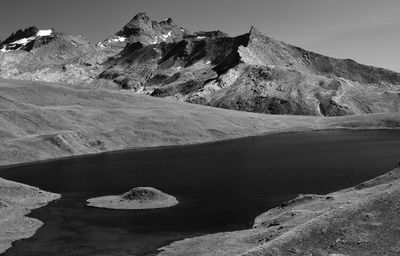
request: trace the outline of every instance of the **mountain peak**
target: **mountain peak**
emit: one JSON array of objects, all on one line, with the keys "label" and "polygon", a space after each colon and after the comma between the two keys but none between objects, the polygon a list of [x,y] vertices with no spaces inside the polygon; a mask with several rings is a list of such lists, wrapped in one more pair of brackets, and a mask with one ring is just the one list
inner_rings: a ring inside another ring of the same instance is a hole
[{"label": "mountain peak", "polygon": [[162,26],[173,26],[174,24],[174,22],[172,18],[167,18],[166,20],[162,21],[159,22],[159,25]]},{"label": "mountain peak", "polygon": [[130,23],[134,22],[143,21],[141,22],[152,23],[156,23],[160,25],[174,25],[173,19],[172,18],[168,18],[165,20],[159,22],[155,21],[152,21],[150,17],[144,12],[139,12],[134,16],[130,22]]},{"label": "mountain peak", "polygon": [[10,51],[22,49],[23,50],[30,51],[33,47],[36,41],[40,40],[42,44],[48,43],[50,39],[54,37],[54,30],[52,29],[41,30],[34,26],[32,26],[25,29],[20,29],[14,33],[13,33],[5,40],[0,44],[1,52],[5,52]]},{"label": "mountain peak", "polygon": [[136,20],[137,21],[139,20],[150,21],[150,17],[144,12],[139,12],[141,13],[138,13],[134,16],[132,20]]},{"label": "mountain peak", "polygon": [[172,42],[177,40],[181,40],[187,32],[187,30],[177,26],[171,18],[162,21],[158,21],[152,20],[146,13],[142,12],[137,14],[119,31],[115,34],[120,38],[125,38],[127,42],[140,42],[144,44],[154,44],[164,42]]},{"label": "mountain peak", "polygon": [[252,41],[253,39],[262,38],[271,38],[266,35],[266,34],[256,27],[255,26],[251,26],[249,34],[249,40]]},{"label": "mountain peak", "polygon": [[34,36],[38,33],[39,29],[37,27],[33,26],[32,26],[25,29],[20,29],[17,31],[11,34],[8,38],[4,40],[3,44],[8,44],[14,42],[23,38],[28,38]]}]

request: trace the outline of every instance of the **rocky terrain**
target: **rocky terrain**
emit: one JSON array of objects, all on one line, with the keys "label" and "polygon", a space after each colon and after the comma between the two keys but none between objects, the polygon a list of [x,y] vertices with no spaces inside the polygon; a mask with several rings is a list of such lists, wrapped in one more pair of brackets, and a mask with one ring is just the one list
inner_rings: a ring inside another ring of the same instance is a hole
[{"label": "rocky terrain", "polygon": [[400,113],[376,114],[328,118],[308,116],[268,115],[220,109],[166,99],[162,99],[132,94],[128,91],[118,91],[95,88],[77,89],[63,85],[28,81],[18,81],[0,80],[0,165],[14,164],[33,161],[127,149],[199,143],[279,132],[331,129],[398,129],[400,122]]},{"label": "rocky terrain", "polygon": [[35,233],[35,231],[43,225],[41,221],[24,216],[29,214],[31,210],[42,207],[51,201],[57,199],[61,196],[59,195],[43,191],[37,188],[5,180],[0,178],[0,254],[9,248],[10,248],[13,241],[30,237]]},{"label": "rocky terrain", "polygon": [[325,195],[302,195],[262,214],[256,218],[252,229],[208,235],[179,241],[160,249],[159,256],[200,255],[236,255],[247,256],[314,255],[318,256],[369,255],[399,255],[400,225],[398,221],[400,208],[400,168],[399,167],[384,175],[351,188]]},{"label": "rocky terrain", "polygon": [[356,114],[399,112],[400,74],[384,69],[359,64],[352,60],[331,58],[299,48],[271,38],[253,27],[244,35],[232,37],[221,31],[192,32],[175,24],[173,20],[154,21],[144,13],[139,13],[118,32],[96,45],[90,43],[82,36],[68,35],[50,30],[39,30],[34,27],[15,32],[0,45],[0,77],[6,78],[54,82],[63,82],[88,87],[94,86],[126,89],[138,94],[144,94],[156,97],[166,97],[188,102],[217,107],[259,113],[328,116],[338,116]]},{"label": "rocky terrain", "polygon": [[164,208],[171,207],[178,204],[178,200],[174,197],[154,188],[150,187],[137,187],[121,195],[111,196],[104,196],[95,198],[91,198],[87,200],[87,205],[93,207],[113,209],[128,209],[132,210],[145,209],[151,209]]}]

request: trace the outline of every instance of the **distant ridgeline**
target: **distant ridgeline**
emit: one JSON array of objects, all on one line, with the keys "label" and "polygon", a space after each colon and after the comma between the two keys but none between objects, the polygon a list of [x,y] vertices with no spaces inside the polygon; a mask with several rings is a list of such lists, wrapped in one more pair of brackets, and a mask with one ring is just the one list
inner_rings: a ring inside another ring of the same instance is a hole
[{"label": "distant ridgeline", "polygon": [[120,89],[129,89],[136,93],[150,95],[156,97],[168,97],[187,102],[237,110],[274,114],[319,115],[328,116],[400,111],[400,74],[384,69],[360,64],[352,60],[331,58],[293,46],[269,37],[253,27],[244,35],[232,37],[221,31],[208,31],[192,32],[175,24],[173,20],[153,21],[144,13],[139,13],[120,30],[100,43],[92,44],[84,36],[64,34],[53,30],[42,30],[32,27],[14,33],[0,44],[0,77],[7,78],[69,83],[97,87],[105,86]]}]

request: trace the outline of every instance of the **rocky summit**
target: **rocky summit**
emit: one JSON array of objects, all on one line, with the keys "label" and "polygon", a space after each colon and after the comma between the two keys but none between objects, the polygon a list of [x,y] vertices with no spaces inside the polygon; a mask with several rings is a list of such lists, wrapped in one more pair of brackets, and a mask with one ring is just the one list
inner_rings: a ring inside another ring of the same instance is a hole
[{"label": "rocky summit", "polygon": [[144,13],[139,13],[120,30],[100,43],[93,45],[82,36],[68,35],[50,30],[40,30],[34,27],[16,32],[0,44],[0,76],[6,78],[36,80],[95,86],[104,86],[130,90],[134,93],[150,95],[156,97],[168,97],[182,101],[230,109],[261,113],[330,116],[388,112],[398,112],[400,108],[400,73],[361,64],[349,59],[336,59],[305,50],[271,38],[254,27],[246,34],[232,37],[221,31],[206,31],[192,32],[175,24],[171,18],[161,21],[154,21]]},{"label": "rocky summit", "polygon": [[187,30],[174,24],[173,20],[170,18],[160,22],[152,20],[144,13],[139,13],[127,24],[121,30],[116,33],[116,35],[121,37],[126,38],[131,42],[140,42],[144,44],[155,44],[163,42],[172,42],[179,41],[183,39],[184,35],[190,33]]}]

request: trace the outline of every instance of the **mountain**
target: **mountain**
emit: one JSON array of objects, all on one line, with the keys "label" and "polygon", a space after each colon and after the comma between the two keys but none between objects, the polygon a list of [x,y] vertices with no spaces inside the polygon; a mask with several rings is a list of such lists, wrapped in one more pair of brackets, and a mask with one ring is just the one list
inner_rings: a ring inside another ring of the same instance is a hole
[{"label": "mountain", "polygon": [[120,30],[97,45],[93,45],[82,36],[68,35],[50,30],[40,30],[34,27],[18,31],[5,40],[0,46],[0,76],[7,78],[62,82],[102,87],[104,86],[130,90],[138,94],[145,94],[157,97],[167,97],[187,102],[237,110],[273,114],[286,114],[332,116],[384,112],[398,112],[400,108],[400,74],[380,68],[360,64],[352,60],[327,57],[271,38],[254,27],[246,34],[232,37],[221,31],[207,31],[191,32],[177,25],[170,18],[163,21],[154,21],[144,13],[139,13]]},{"label": "mountain", "polygon": [[124,26],[121,30],[116,33],[116,36],[120,36],[120,40],[124,38],[129,42],[139,42],[146,45],[149,44],[155,44],[163,42],[169,42],[167,43],[177,42],[183,39],[184,35],[191,33],[189,31],[181,27],[177,26],[171,18],[169,18],[163,21],[159,21],[151,20],[149,16],[144,13],[139,13],[134,16],[132,20]]},{"label": "mountain", "polygon": [[158,21],[152,20],[144,13],[137,13],[121,30],[96,45],[103,49],[107,48],[116,50],[115,54],[120,53],[127,44],[130,43],[140,42],[144,45],[149,45],[164,42],[177,42],[183,39],[184,36],[190,34],[189,31],[181,27],[177,26],[171,18],[169,18],[163,21]]},{"label": "mountain", "polygon": [[40,30],[36,27],[31,27],[23,30],[19,30],[11,35],[0,44],[0,76],[4,78],[42,81],[53,82],[80,83],[91,82],[98,74],[98,64],[103,62],[101,55],[98,54],[95,46],[90,43],[85,37],[78,35],[70,35],[54,31],[53,29],[45,30]]},{"label": "mountain", "polygon": [[140,42],[132,42],[127,45],[117,58],[110,61],[108,68],[100,74],[101,78],[112,80],[124,88],[158,97],[170,97],[188,102],[238,110],[276,114],[294,114],[331,116],[366,113],[399,111],[400,74],[387,70],[359,64],[354,61],[331,58],[302,49],[271,38],[252,27],[249,33],[236,37],[230,37],[220,31],[208,32],[200,32],[184,36],[183,40],[177,42],[146,45]]},{"label": "mountain", "polygon": [[19,30],[8,37],[5,41],[0,43],[0,52],[7,52],[20,49],[24,50],[29,51],[40,46],[48,43],[55,37],[53,29],[44,30],[40,30],[36,27],[30,27],[24,30]]}]

